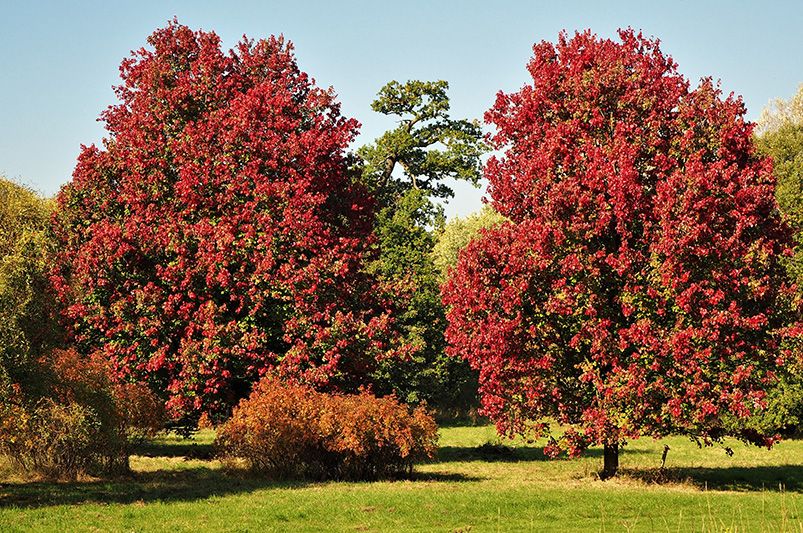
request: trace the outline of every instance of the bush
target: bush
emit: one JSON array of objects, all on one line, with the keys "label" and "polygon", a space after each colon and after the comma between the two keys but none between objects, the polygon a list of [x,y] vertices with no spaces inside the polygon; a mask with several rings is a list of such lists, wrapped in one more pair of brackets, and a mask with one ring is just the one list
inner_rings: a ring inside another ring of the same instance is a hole
[{"label": "bush", "polygon": [[127,443],[136,442],[154,436],[165,426],[166,420],[164,405],[144,383],[115,383],[111,377],[112,373],[108,362],[93,358],[82,357],[74,350],[55,350],[50,362],[56,374],[57,384],[55,388],[60,398],[92,406],[99,413],[105,424],[119,433]]},{"label": "bush", "polygon": [[366,392],[355,395],[328,394],[319,392],[305,385],[282,383],[273,378],[266,378],[258,384],[253,393],[235,408],[231,418],[220,428],[215,444],[223,457],[244,459],[252,470],[274,476],[349,479],[374,479],[410,472],[414,463],[434,456],[437,445],[437,427],[432,417],[421,407],[412,409],[400,403],[393,397],[378,398]]},{"label": "bush", "polygon": [[164,404],[155,396],[145,384],[139,383],[125,383],[113,385],[112,394],[119,421],[129,443],[140,443],[147,439],[152,438],[165,427],[167,420]]},{"label": "bush", "polygon": [[784,377],[766,391],[766,407],[746,419],[732,414],[725,418],[726,427],[731,434],[756,434],[772,436],[779,436],[784,438],[799,437],[803,428],[803,383],[801,383],[800,371],[798,370],[793,373]]},{"label": "bush", "polygon": [[5,384],[0,399],[0,455],[6,456],[23,475],[56,479],[74,479],[81,475],[99,475],[121,473],[128,469],[129,442],[155,434],[163,425],[163,409],[153,394],[141,384],[116,385],[110,380],[108,368],[103,362],[82,358],[73,350],[55,350],[39,363],[50,372],[42,376],[49,381],[47,395],[27,395],[19,384]]},{"label": "bush", "polygon": [[124,471],[127,467],[127,456],[121,443],[114,433],[110,433],[96,410],[89,406],[73,402],[61,404],[49,398],[43,398],[32,408],[20,410],[10,438],[4,438],[0,448],[22,472],[57,479],[74,479],[83,474],[106,473]]},{"label": "bush", "polygon": [[412,473],[413,462],[434,458],[437,445],[437,427],[433,418],[421,407],[412,409],[400,403],[393,397],[377,398],[367,392],[356,395],[332,397],[332,407],[328,413],[329,419],[324,429],[332,430],[332,439],[330,448],[338,455],[337,477],[352,479],[373,479],[405,472]]}]

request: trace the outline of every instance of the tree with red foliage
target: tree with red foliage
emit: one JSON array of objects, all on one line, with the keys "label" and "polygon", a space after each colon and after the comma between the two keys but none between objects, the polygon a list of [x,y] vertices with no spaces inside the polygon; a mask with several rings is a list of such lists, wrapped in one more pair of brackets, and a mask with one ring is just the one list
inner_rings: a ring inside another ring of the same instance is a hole
[{"label": "tree with red foliage", "polygon": [[280,37],[257,41],[244,39],[226,54],[213,32],[193,31],[175,21],[149,36],[150,49],[140,49],[120,65],[122,83],[115,91],[121,102],[102,113],[108,134],[102,147],[83,147],[71,182],[61,191],[55,229],[63,249],[53,279],[64,303],[72,337],[81,352],[109,357],[120,380],[145,379],[155,391],[165,391],[171,414],[192,419],[203,412],[224,413],[250,390],[251,384],[270,370],[325,388],[357,389],[373,366],[375,357],[389,349],[384,336],[389,319],[382,305],[368,299],[371,280],[362,271],[371,242],[373,200],[349,173],[347,148],[357,132],[358,122],[341,116],[333,91],[320,89],[298,67],[290,44]]},{"label": "tree with red foliage", "polygon": [[[680,433],[710,444],[729,433],[749,442],[770,446],[774,437],[739,429],[738,421],[763,408],[766,390],[791,357],[787,344],[796,338],[797,304],[781,263],[790,252],[790,233],[776,209],[771,162],[755,153],[742,101],[732,95],[725,98],[709,78],[692,89],[656,42],[624,29],[617,40],[600,39],[589,31],[537,44],[528,67],[533,81],[514,94],[500,94],[485,119],[498,129],[490,140],[504,155],[489,159],[486,169],[493,206],[510,221],[485,231],[464,250],[443,291],[449,322],[447,337],[453,355],[465,358],[480,372],[482,406],[503,434],[551,437],[546,453],[577,455],[590,445],[604,445],[604,477],[616,474],[619,447],[629,439]],[[552,435],[548,420],[568,428],[562,434]]]}]

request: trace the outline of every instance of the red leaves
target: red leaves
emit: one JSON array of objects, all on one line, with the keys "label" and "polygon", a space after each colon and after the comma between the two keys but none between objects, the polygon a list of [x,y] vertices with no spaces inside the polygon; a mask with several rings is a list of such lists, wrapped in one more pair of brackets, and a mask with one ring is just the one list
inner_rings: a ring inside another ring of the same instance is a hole
[{"label": "red leaves", "polygon": [[298,68],[290,45],[281,38],[241,42],[225,54],[215,33],[195,32],[174,22],[149,37],[150,49],[141,49],[121,64],[120,102],[102,114],[109,134],[102,147],[83,148],[72,182],[60,193],[56,230],[63,249],[54,279],[74,325],[73,336],[81,350],[111,357],[122,377],[146,378],[155,390],[168,390],[175,415],[199,414],[199,410],[224,411],[250,390],[250,384],[270,368],[287,365],[286,371],[320,385],[356,388],[382,348],[384,310],[370,296],[371,282],[360,269],[371,245],[372,203],[364,190],[352,183],[346,151],[357,130],[357,121],[341,117],[333,93],[316,87]]},{"label": "red leaves", "polygon": [[780,260],[789,250],[790,234],[778,215],[769,163],[755,155],[740,99],[724,98],[709,79],[693,90],[655,43],[626,29],[618,42],[600,39],[588,32],[536,45],[529,69],[534,81],[515,94],[500,94],[485,119],[497,127],[491,141],[504,155],[490,159],[486,168],[494,207],[513,221],[486,232],[465,249],[444,290],[444,302],[450,309],[447,336],[452,354],[468,359],[480,372],[484,408],[504,432],[525,432],[529,424],[548,418],[576,428],[560,442],[576,452],[578,440],[590,444],[677,432],[713,438],[723,435],[726,416],[747,416],[762,407],[763,390],[775,379],[783,339],[793,338],[785,327],[799,313]]}]

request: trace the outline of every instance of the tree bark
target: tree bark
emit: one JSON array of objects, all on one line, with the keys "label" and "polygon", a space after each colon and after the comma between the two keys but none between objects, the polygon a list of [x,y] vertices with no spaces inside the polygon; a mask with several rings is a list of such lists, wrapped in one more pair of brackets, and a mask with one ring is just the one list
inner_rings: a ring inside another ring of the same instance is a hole
[{"label": "tree bark", "polygon": [[615,476],[617,473],[619,465],[619,443],[604,443],[604,463],[603,470],[600,476],[603,479],[608,479]]},{"label": "tree bark", "polygon": [[385,159],[383,171],[381,175],[381,181],[380,186],[383,191],[386,190],[397,161],[395,157],[389,157]]}]

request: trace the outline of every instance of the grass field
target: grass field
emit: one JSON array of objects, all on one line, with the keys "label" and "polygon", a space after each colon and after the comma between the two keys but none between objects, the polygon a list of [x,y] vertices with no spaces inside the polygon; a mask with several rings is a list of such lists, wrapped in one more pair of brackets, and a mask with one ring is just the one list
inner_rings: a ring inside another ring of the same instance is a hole
[{"label": "grass field", "polygon": [[[786,441],[770,451],[733,444],[735,455],[729,458],[721,448],[701,449],[682,437],[657,442],[646,438],[627,445],[621,458],[621,477],[603,482],[595,476],[601,465],[601,450],[592,449],[586,457],[575,460],[545,460],[540,447],[503,447],[483,445],[496,440],[491,427],[443,427],[438,461],[418,467],[414,480],[363,483],[280,483],[224,472],[217,461],[210,459],[212,432],[202,432],[190,441],[168,436],[142,447],[131,461],[133,477],[111,481],[88,481],[66,484],[10,482],[0,485],[0,531],[432,531],[803,531],[803,441]],[[664,443],[671,445],[665,474],[658,473]]]}]

